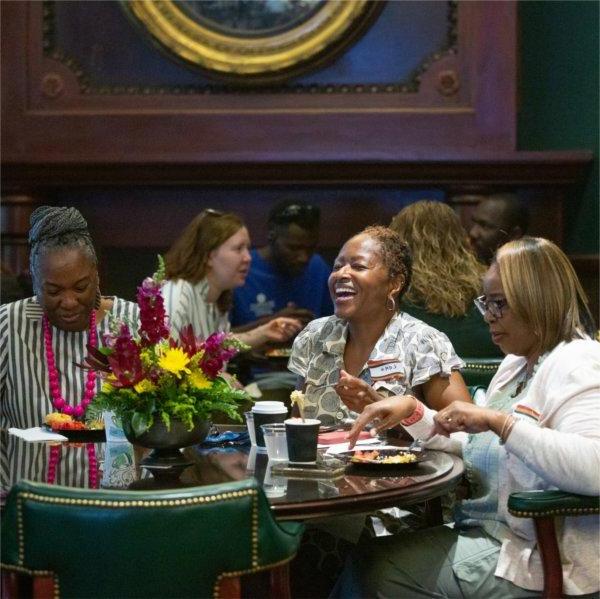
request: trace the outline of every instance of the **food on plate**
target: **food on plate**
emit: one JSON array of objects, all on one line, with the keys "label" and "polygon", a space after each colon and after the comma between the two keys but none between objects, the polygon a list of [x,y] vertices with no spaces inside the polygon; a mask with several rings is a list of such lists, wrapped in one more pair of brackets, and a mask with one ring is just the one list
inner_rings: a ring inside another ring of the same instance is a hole
[{"label": "food on plate", "polygon": [[350,460],[351,462],[360,463],[372,463],[374,462],[384,464],[399,464],[412,463],[417,461],[417,456],[413,453],[399,452],[394,455],[380,455],[378,450],[362,451],[356,450]]},{"label": "food on plate", "polygon": [[104,429],[104,424],[102,420],[91,420],[86,423],[76,420],[70,415],[65,414],[58,412],[53,412],[46,415],[45,420],[46,425],[50,427],[53,430],[97,430]]},{"label": "food on plate", "polygon": [[265,351],[265,355],[268,357],[279,357],[286,358],[290,356],[291,354],[291,349],[289,348],[275,348]]}]

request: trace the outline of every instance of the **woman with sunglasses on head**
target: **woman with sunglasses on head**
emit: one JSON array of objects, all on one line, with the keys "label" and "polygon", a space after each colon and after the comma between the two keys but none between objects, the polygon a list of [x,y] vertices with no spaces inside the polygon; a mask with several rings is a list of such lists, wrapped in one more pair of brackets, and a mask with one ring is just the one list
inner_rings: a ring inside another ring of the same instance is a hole
[{"label": "woman with sunglasses on head", "polygon": [[458,370],[463,366],[447,336],[400,310],[400,301],[411,280],[411,251],[397,233],[387,227],[369,227],[346,242],[336,258],[329,280],[329,288],[335,310],[335,315],[312,321],[295,340],[288,368],[300,377],[299,384],[306,393],[305,415],[328,425],[338,425],[348,418],[353,418],[367,406],[388,396],[403,396],[408,393],[417,395],[429,405],[440,409],[454,400],[470,401],[469,393]]},{"label": "woman with sunglasses on head", "polygon": [[[543,585],[543,573],[532,521],[511,517],[507,510],[507,497],[514,491],[556,489],[592,496],[600,495],[600,344],[592,339],[594,331],[585,295],[570,262],[558,247],[546,239],[526,237],[501,246],[483,281],[484,295],[475,301],[491,331],[493,341],[507,354],[489,387],[484,408],[458,401],[436,413],[414,398],[392,398],[366,407],[349,434],[352,445],[363,426],[378,418],[377,431],[400,424],[415,438],[427,439],[430,447],[462,454],[471,486],[469,497],[457,505],[454,530],[444,526],[381,542],[372,542],[361,548],[361,560],[348,565],[338,585],[339,596],[466,597],[495,597],[499,598],[539,596]],[[565,594],[579,596],[599,592],[599,520],[592,518],[566,518],[558,527]]]},{"label": "woman with sunglasses on head", "polygon": [[[162,292],[173,329],[177,331],[191,322],[196,335],[205,338],[214,332],[231,330],[227,311],[231,308],[233,289],[244,284],[251,262],[249,233],[241,219],[235,214],[206,209],[193,219],[165,256],[166,279]],[[257,348],[269,342],[285,342],[301,329],[301,323],[295,318],[279,317],[246,332],[237,334],[238,338],[252,347]]]}]

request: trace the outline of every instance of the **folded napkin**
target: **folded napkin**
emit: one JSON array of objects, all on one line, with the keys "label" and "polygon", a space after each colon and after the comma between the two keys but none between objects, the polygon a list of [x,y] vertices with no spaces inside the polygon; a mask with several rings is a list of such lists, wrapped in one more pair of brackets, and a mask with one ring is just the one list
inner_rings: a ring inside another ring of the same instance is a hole
[{"label": "folded napkin", "polygon": [[39,427],[34,427],[26,429],[9,428],[8,433],[23,439],[28,442],[61,442],[68,441],[67,437],[60,434],[48,431]]}]

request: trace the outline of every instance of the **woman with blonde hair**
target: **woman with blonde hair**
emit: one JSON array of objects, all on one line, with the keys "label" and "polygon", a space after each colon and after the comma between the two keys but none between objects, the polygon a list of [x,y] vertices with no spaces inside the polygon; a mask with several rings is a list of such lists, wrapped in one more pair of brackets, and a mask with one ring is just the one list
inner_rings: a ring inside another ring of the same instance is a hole
[{"label": "woman with blonde hair", "polygon": [[[191,323],[196,335],[205,338],[214,332],[230,330],[228,312],[232,304],[232,290],[244,284],[251,262],[249,233],[242,220],[235,214],[206,209],[192,220],[165,256],[166,280],[162,291],[165,301],[165,308],[170,317],[171,327],[176,331]],[[285,342],[301,328],[301,322],[294,318],[279,317],[246,332],[237,334],[238,338],[255,349],[269,342]]]},{"label": "woman with blonde hair", "polygon": [[501,355],[490,339],[488,331],[473,304],[473,299],[479,295],[485,267],[477,259],[470,247],[467,235],[462,226],[458,217],[451,207],[441,202],[422,200],[406,206],[392,220],[390,228],[396,231],[410,246],[413,258],[413,273],[410,287],[403,298],[402,309],[408,313],[446,334],[450,339],[458,355],[472,357],[492,357]]},{"label": "woman with blonde hair", "polygon": [[[600,344],[593,339],[594,329],[585,294],[567,257],[556,245],[544,238],[524,237],[501,246],[483,281],[483,295],[475,300],[495,342],[506,355],[488,389],[484,407],[457,401],[436,412],[410,397],[391,397],[365,407],[349,435],[352,445],[368,422],[375,422],[377,431],[401,424],[412,437],[423,439],[428,447],[459,454],[463,458],[470,487],[469,495],[457,504],[454,529],[443,526],[366,544],[360,548],[360,559],[349,562],[338,588],[338,597],[370,596],[487,598],[540,597],[543,586],[543,567],[532,521],[509,515],[506,502],[512,492],[555,489],[591,496],[600,495]],[[563,574],[564,595],[596,597],[600,586],[600,522],[595,518],[562,517],[556,527]]]}]

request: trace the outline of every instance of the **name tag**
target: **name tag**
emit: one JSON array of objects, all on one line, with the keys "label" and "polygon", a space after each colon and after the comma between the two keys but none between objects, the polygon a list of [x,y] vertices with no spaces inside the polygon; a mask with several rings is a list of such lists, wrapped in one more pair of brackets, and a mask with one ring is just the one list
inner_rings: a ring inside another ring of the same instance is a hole
[{"label": "name tag", "polygon": [[371,360],[366,364],[368,365],[371,377],[374,382],[379,381],[383,381],[400,380],[404,379],[404,373],[402,365],[399,361],[395,359],[389,360]]}]

